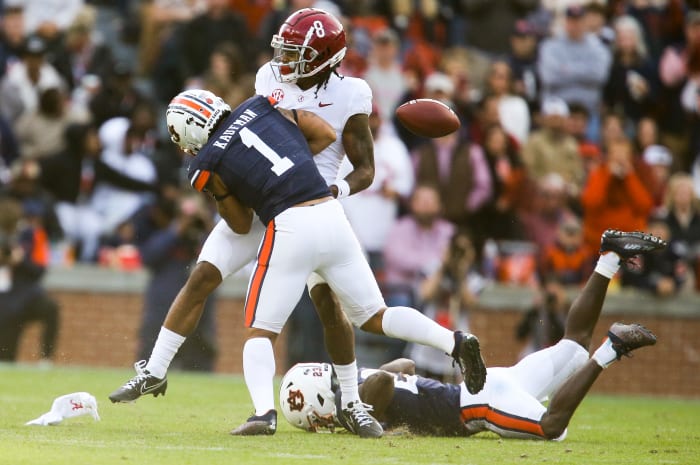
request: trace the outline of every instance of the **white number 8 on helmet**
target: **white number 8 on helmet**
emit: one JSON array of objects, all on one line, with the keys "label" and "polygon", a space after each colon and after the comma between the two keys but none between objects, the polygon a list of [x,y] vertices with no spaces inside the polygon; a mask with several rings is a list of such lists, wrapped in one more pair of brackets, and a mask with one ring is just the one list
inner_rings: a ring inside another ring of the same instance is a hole
[{"label": "white number 8 on helmet", "polygon": [[330,364],[324,363],[300,363],[295,365],[285,374],[280,387],[280,405],[284,416],[289,423],[298,428],[313,432],[317,432],[319,428],[327,428],[333,431],[335,424],[336,409],[333,385],[336,381]]},{"label": "white number 8 on helmet", "polygon": [[166,114],[167,127],[172,141],[178,145],[182,150],[195,156],[201,148],[208,140],[219,121],[231,112],[231,108],[223,99],[208,91],[199,89],[190,89],[182,92],[173,98],[167,107]]}]

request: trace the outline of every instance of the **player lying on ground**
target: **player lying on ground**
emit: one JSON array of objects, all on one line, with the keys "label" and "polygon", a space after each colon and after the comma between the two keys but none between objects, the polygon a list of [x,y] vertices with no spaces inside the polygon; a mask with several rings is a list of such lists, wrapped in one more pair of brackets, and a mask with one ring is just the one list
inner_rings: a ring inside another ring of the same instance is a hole
[{"label": "player lying on ground", "polygon": [[[193,128],[183,123],[197,117],[200,112],[193,110],[201,107],[203,113],[213,112],[209,104],[217,101],[222,114],[200,147],[180,146],[193,155],[189,170],[190,183],[198,190],[210,192],[216,200],[218,212],[232,230],[239,234],[247,234],[256,216],[266,227],[247,293],[245,307],[246,343],[244,347],[250,363],[244,363],[244,375],[256,413],[231,433],[237,435],[275,434],[276,414],[273,387],[275,369],[273,345],[302,293],[309,275],[315,271],[329,284],[351,321],[366,330],[432,346],[452,355],[462,368],[469,391],[477,392],[482,388],[486,374],[476,338],[448,330],[410,307],[386,307],[375,278],[339,202],[334,198],[312,158],[312,151],[319,151],[335,138],[334,128],[313,113],[274,109],[274,99],[257,96],[251,97],[232,111],[221,110],[222,99],[207,91],[190,89],[174,98],[167,110],[168,127],[174,142],[182,143],[184,134]],[[376,424],[380,436],[383,428],[369,415],[360,418],[359,426]],[[339,418],[353,431],[358,427],[341,414]],[[122,389],[128,391],[140,383],[140,379],[126,384]]]},{"label": "player lying on ground", "polygon": [[[318,114],[334,127],[337,139],[313,158],[334,197],[340,198],[358,192],[370,186],[374,175],[373,144],[368,122],[372,98],[370,87],[362,79],[340,76],[337,71],[346,51],[345,33],[339,20],[323,10],[306,8],[296,11],[287,18],[271,42],[275,53],[273,60],[260,68],[256,76],[256,94],[275,96],[281,108],[306,110]],[[195,328],[201,316],[206,299],[226,277],[238,271],[254,259],[265,230],[265,225],[255,220],[248,234],[235,234],[222,219],[208,236],[191,274],[171,305],[149,360],[136,363],[137,376],[108,396],[114,402],[131,402],[146,394],[164,394],[167,387],[167,370],[178,349]],[[367,412],[359,398],[353,328],[345,313],[336,308],[337,302],[328,285],[314,272],[306,283],[323,327],[325,345],[339,379],[343,400],[343,413],[357,434],[363,437],[381,436],[381,427]],[[214,110],[202,123],[203,113],[196,111],[187,121],[191,131],[181,131],[180,146],[192,145],[198,150],[211,134],[198,131],[197,126],[209,130],[217,124],[221,113]],[[402,339],[414,337],[407,330],[410,321],[399,317],[391,319],[371,318],[361,328],[370,332],[391,334]],[[244,347],[243,365],[255,365],[256,346],[263,346],[261,350],[271,350],[266,341],[253,340]],[[478,356],[480,366],[470,370],[465,366],[470,391],[481,389],[485,372]],[[347,155],[354,169],[343,179],[336,179],[341,160]],[[478,340],[465,333],[460,339],[460,344],[470,344],[472,353],[478,355]],[[444,345],[442,333],[423,333],[429,345]],[[265,365],[258,369],[274,372],[274,366]],[[264,415],[265,411],[256,411],[256,415]]]},{"label": "player lying on ground", "polygon": [[[563,439],[574,412],[604,368],[638,348],[655,344],[656,338],[649,330],[638,324],[612,324],[606,339],[590,358],[588,350],[594,328],[598,320],[610,280],[623,262],[627,262],[636,255],[649,253],[665,247],[666,243],[657,237],[637,232],[630,233],[608,230],[602,235],[599,261],[594,272],[568,312],[564,338],[555,345],[531,354],[512,367],[488,367],[486,384],[480,394],[470,394],[460,385],[447,384],[415,375],[414,365],[411,360],[401,359],[388,363],[377,369],[360,369],[360,394],[363,401],[373,406],[375,417],[389,427],[404,425],[417,434],[444,436],[466,436],[488,430],[506,438]],[[280,401],[284,415],[295,426],[309,430],[334,426],[335,414],[331,369],[328,364],[298,364],[286,374],[280,389]],[[551,397],[550,405],[546,407],[541,403]]]}]

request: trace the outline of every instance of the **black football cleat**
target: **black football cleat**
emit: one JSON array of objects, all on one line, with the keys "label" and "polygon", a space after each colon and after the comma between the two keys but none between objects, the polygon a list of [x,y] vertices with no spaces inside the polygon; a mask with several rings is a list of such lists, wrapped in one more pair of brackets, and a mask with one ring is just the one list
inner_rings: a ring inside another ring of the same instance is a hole
[{"label": "black football cleat", "polygon": [[134,364],[137,375],[121,387],[110,394],[109,398],[113,403],[122,402],[133,402],[143,395],[152,394],[155,398],[159,395],[165,395],[167,387],[167,376],[161,379],[151,375],[149,371],[145,369],[147,363],[144,359]]},{"label": "black football cleat", "polygon": [[337,419],[341,426],[352,433],[357,435],[362,438],[379,438],[383,436],[384,431],[380,423],[369,413],[372,409],[372,406],[363,403],[359,401],[349,403],[345,408],[341,408],[340,396],[337,396],[336,406],[337,413]]},{"label": "black football cleat", "polygon": [[231,435],[240,436],[265,435],[271,435],[275,434],[277,426],[277,410],[271,409],[263,415],[259,416],[254,415],[248,418],[246,422],[229,432]]},{"label": "black football cleat", "polygon": [[665,241],[658,237],[641,232],[625,232],[616,230],[608,229],[601,235],[601,244],[599,252],[602,254],[611,251],[617,254],[622,262],[627,261],[635,256],[644,254],[665,248],[667,244]]},{"label": "black football cleat", "polygon": [[477,337],[471,334],[466,334],[461,331],[454,331],[455,346],[451,355],[459,366],[467,389],[472,394],[476,394],[482,390],[486,379],[486,368],[480,352],[479,342]]},{"label": "black football cleat", "polygon": [[608,332],[608,336],[617,355],[617,360],[619,360],[624,356],[630,356],[630,352],[636,349],[647,346],[654,345],[657,339],[655,335],[649,330],[643,326],[635,323],[631,324],[614,323],[610,328]]}]

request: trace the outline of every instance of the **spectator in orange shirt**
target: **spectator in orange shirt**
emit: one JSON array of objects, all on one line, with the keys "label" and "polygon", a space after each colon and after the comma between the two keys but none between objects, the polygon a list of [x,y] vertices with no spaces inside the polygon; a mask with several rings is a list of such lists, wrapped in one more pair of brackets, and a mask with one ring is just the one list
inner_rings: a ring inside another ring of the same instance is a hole
[{"label": "spectator in orange shirt", "polygon": [[607,147],[607,162],[592,170],[588,178],[581,196],[581,201],[583,209],[584,231],[584,243],[593,250],[597,250],[601,234],[608,228],[624,230],[646,230],[646,220],[654,206],[652,197],[637,173],[634,162],[632,145],[629,140],[624,138],[611,141]]},{"label": "spectator in orange shirt", "polygon": [[556,241],[545,248],[540,255],[539,272],[543,281],[548,282],[553,280],[562,285],[579,285],[583,284],[592,270],[594,263],[591,259],[591,252],[596,252],[588,249],[583,242],[583,232],[581,223],[576,217],[570,216],[561,220],[557,230],[557,236]]}]

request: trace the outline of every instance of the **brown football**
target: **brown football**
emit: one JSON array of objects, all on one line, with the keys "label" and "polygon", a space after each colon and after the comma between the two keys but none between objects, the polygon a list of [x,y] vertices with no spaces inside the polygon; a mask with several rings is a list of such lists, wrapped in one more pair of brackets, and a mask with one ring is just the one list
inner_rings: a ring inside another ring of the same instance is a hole
[{"label": "brown football", "polygon": [[415,99],[407,102],[399,106],[396,110],[396,117],[405,128],[416,135],[433,138],[445,136],[457,130],[460,126],[460,121],[458,117],[449,106],[437,100],[431,99]]}]

